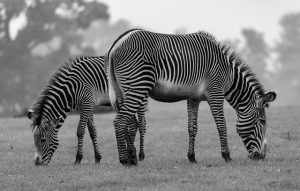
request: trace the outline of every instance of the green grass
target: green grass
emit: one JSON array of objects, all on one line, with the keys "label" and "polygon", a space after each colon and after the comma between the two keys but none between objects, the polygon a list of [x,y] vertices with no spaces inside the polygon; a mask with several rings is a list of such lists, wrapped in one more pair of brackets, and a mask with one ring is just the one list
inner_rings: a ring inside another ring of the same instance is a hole
[{"label": "green grass", "polygon": [[0,120],[0,190],[171,190],[282,190],[300,190],[300,107],[272,107],[267,110],[268,123],[267,134],[269,150],[264,161],[252,161],[247,158],[247,153],[243,144],[235,130],[236,115],[231,108],[225,110],[228,129],[228,138],[233,160],[231,163],[225,163],[221,156],[219,140],[215,124],[206,103],[202,103],[199,112],[199,125],[195,148],[198,163],[190,164],[186,156],[188,144],[187,119],[185,102],[170,104],[152,102],[147,113],[147,128],[145,146],[146,159],[136,167],[125,167],[119,164],[118,160],[114,129],[112,125],[114,114],[103,114],[95,116],[96,124],[103,157],[100,164],[94,164],[94,157],[92,145],[87,130],[84,145],[84,157],[81,165],[74,166],[77,144],[76,129],[79,116],[75,115],[69,116],[61,129],[59,133],[60,144],[48,166],[34,166],[34,148],[29,119],[23,118],[4,118]]}]

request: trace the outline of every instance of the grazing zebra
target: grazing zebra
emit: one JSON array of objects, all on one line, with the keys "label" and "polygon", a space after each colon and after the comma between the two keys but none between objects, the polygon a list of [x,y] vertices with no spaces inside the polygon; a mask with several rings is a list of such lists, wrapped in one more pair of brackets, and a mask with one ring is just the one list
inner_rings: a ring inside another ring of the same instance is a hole
[{"label": "grazing zebra", "polygon": [[[108,86],[107,79],[104,67],[104,57],[81,57],[71,60],[61,67],[57,71],[50,80],[48,84],[42,92],[34,105],[28,112],[28,118],[33,121],[34,135],[34,142],[37,151],[35,155],[35,162],[37,165],[42,164],[48,164],[58,145],[58,141],[57,134],[68,113],[72,109],[80,110],[80,119],[77,129],[78,147],[75,164],[80,164],[83,156],[83,139],[85,132],[85,127],[88,126],[89,133],[93,144],[95,156],[95,162],[99,163],[101,159],[101,155],[97,139],[97,134],[94,122],[93,113],[93,109],[95,105],[111,105],[108,96]],[[131,124],[134,134],[130,134],[131,140],[127,140],[130,142],[134,141],[135,134],[137,125],[134,117]]]},{"label": "grazing zebra", "polygon": [[111,103],[120,107],[114,122],[117,140],[119,159],[122,164],[126,164],[126,161],[137,157],[126,155],[136,148],[126,147],[125,130],[130,118],[147,102],[148,96],[156,100],[164,102],[174,102],[187,99],[189,141],[188,158],[191,162],[195,162],[194,144],[197,131],[198,106],[201,101],[207,101],[209,105],[216,124],[220,140],[222,156],[226,162],[231,160],[227,139],[227,130],[223,110],[224,98],[235,109],[238,117],[237,132],[244,143],[251,159],[264,159],[266,152],[266,141],[265,137],[266,125],[265,107],[277,97],[275,92],[266,93],[253,72],[244,63],[238,55],[227,46],[219,42],[210,34],[203,32],[183,35],[160,34],[138,29],[134,29],[126,32],[113,43],[106,56],[106,63],[108,67],[109,92]]}]

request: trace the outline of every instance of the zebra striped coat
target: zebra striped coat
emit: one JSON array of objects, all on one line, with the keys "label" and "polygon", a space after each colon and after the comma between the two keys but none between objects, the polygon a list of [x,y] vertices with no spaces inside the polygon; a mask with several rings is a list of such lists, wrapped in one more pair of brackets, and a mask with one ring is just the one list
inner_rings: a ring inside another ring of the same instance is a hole
[{"label": "zebra striped coat", "polygon": [[[77,128],[78,146],[75,164],[80,164],[83,156],[83,139],[85,132],[85,127],[87,126],[93,144],[96,164],[101,161],[101,155],[97,139],[97,132],[95,126],[93,115],[93,109],[95,105],[111,105],[108,96],[108,84],[104,64],[104,57],[100,56],[101,57],[81,57],[74,59],[70,59],[66,64],[59,68],[57,72],[53,75],[48,84],[40,94],[40,96],[28,112],[28,117],[33,121],[34,135],[34,141],[36,149],[35,160],[35,164],[48,164],[52,156],[58,145],[58,131],[66,118],[68,113],[73,109],[80,111],[80,120]],[[131,125],[135,126],[131,128],[136,131],[136,122],[134,117]]]},{"label": "zebra striped coat", "polygon": [[[227,130],[224,116],[223,103],[225,98],[237,112],[238,118],[237,131],[244,143],[250,158],[264,158],[266,153],[266,141],[265,136],[266,124],[265,107],[276,98],[275,92],[266,93],[254,74],[238,55],[227,46],[219,42],[210,34],[202,32],[184,35],[176,35],[155,33],[143,30],[136,29],[125,32],[115,41],[107,53],[106,60],[108,68],[109,92],[111,103],[119,106],[119,112],[114,122],[116,133],[120,163],[125,164],[127,160],[136,158],[134,154],[135,148],[126,147],[126,137],[124,132],[131,117],[135,115],[147,102],[148,96],[161,102],[173,102],[187,99],[189,144],[188,157],[191,162],[195,162],[194,145],[197,128],[198,105],[202,101],[207,101],[209,105],[217,126],[220,139],[222,157],[227,161],[231,160],[227,139]],[[132,153],[131,157],[128,153]]]}]

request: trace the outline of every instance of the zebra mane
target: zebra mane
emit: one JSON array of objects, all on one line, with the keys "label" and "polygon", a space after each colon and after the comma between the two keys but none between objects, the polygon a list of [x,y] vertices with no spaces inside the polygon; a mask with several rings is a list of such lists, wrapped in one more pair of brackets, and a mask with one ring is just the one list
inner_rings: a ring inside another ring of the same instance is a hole
[{"label": "zebra mane", "polygon": [[257,76],[253,71],[251,67],[252,66],[247,65],[244,59],[234,50],[230,47],[230,45],[222,43],[218,43],[219,46],[224,55],[226,55],[228,62],[229,65],[233,68],[239,68],[240,73],[244,74],[243,75],[243,76],[247,76],[248,79],[252,81],[253,87],[254,85],[259,95],[261,95],[265,94],[265,91],[263,86],[260,82],[258,77]]},{"label": "zebra mane", "polygon": [[219,43],[215,37],[215,36],[205,31],[200,31],[196,32],[196,33],[201,35],[208,39],[217,44],[219,44]]},{"label": "zebra mane", "polygon": [[241,73],[242,73],[250,79],[256,87],[256,90],[257,88],[259,94],[261,94],[261,95],[265,93],[265,91],[262,84],[260,83],[258,78],[249,65],[247,65],[243,58],[234,50],[232,48],[230,45],[217,41],[215,37],[211,34],[207,32],[203,31],[199,31],[198,34],[200,34],[204,36],[208,39],[210,40],[218,46],[223,53],[227,57],[228,63],[232,68],[239,68]]},{"label": "zebra mane", "polygon": [[[44,106],[47,104],[48,100],[48,96],[51,91],[52,91],[54,86],[56,86],[56,84],[59,79],[60,78],[65,76],[61,74],[64,71],[72,71],[73,66],[78,62],[82,61],[83,59],[87,58],[87,57],[81,56],[82,57],[70,58],[68,59],[63,65],[59,66],[55,73],[52,76],[48,82],[45,88],[40,92],[39,96],[34,104],[33,104],[31,109],[32,109],[37,116],[33,123],[33,127],[35,127],[37,125],[39,126],[41,123],[42,117],[44,113]],[[88,58],[92,58],[90,57],[88,57]]]}]

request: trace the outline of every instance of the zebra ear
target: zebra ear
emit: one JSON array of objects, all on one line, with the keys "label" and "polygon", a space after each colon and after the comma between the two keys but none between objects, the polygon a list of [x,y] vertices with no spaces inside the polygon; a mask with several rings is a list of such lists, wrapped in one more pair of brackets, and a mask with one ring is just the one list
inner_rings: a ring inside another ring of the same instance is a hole
[{"label": "zebra ear", "polygon": [[263,97],[263,103],[266,104],[270,102],[273,102],[276,98],[276,93],[274,92],[270,92],[266,93]]},{"label": "zebra ear", "polygon": [[29,109],[28,110],[27,115],[28,119],[33,120],[31,121],[36,121],[34,120],[38,117],[37,114],[33,111],[35,110]]}]

